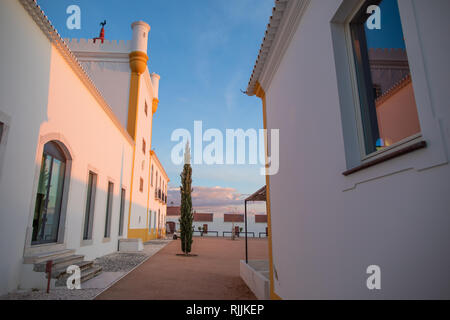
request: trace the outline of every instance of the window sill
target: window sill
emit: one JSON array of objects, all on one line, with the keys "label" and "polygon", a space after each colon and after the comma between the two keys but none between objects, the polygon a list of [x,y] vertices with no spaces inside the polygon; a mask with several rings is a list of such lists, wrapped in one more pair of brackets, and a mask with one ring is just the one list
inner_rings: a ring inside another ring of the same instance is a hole
[{"label": "window sill", "polygon": [[401,156],[427,147],[426,141],[419,141],[419,142],[400,148],[394,151],[383,156],[366,162],[358,166],[348,170],[342,173],[344,176],[348,176],[354,173],[358,172],[376,165],[390,160]]},{"label": "window sill", "polygon": [[93,244],[93,239],[83,239],[81,242],[81,247],[90,246]]}]

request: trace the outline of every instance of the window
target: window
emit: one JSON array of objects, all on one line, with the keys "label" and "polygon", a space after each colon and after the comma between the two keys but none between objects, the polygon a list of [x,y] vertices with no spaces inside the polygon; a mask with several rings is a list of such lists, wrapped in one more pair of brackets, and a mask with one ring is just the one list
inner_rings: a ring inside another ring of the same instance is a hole
[{"label": "window", "polygon": [[106,214],[105,227],[104,234],[104,238],[109,238],[110,236],[111,222],[112,210],[113,200],[114,184],[111,182],[109,182],[108,185],[107,201]]},{"label": "window", "polygon": [[140,184],[139,188],[140,192],[143,192],[144,182],[143,178],[140,178]]},{"label": "window", "polygon": [[159,231],[160,229],[161,220],[160,213],[160,209],[158,209],[157,222],[157,227]]},{"label": "window", "polygon": [[142,150],[145,155],[146,152],[146,143],[145,139],[142,139]]},{"label": "window", "polygon": [[154,169],[152,164],[151,169],[151,186],[153,186],[153,181]]},{"label": "window", "polygon": [[146,101],[145,103],[144,110],[146,117],[148,114],[148,106]]},{"label": "window", "polygon": [[[354,58],[355,72],[359,101],[359,125],[364,152],[366,156],[418,135],[421,131],[418,116],[412,81],[404,39],[397,0],[367,0],[350,22],[350,33]],[[375,16],[373,10],[368,13],[368,8],[373,5],[377,5],[381,10],[381,29],[376,29],[375,25],[369,25]]]},{"label": "window", "polygon": [[48,243],[54,243],[58,242],[59,236],[59,229],[61,220],[65,179],[68,175],[67,162],[68,159],[57,141],[52,141],[45,144],[43,153],[38,185],[35,201],[35,205],[32,234],[32,245],[38,245]]},{"label": "window", "polygon": [[0,144],[2,141],[2,139],[4,127],[4,123],[2,122],[0,122]]},{"label": "window", "polygon": [[125,205],[125,201],[126,191],[123,187],[121,190],[120,213],[119,216],[119,234],[117,235],[122,236],[123,234],[124,215]]},{"label": "window", "polygon": [[88,186],[86,202],[85,215],[83,235],[83,240],[91,240],[92,238],[93,221],[95,204],[95,199],[97,179],[97,174],[90,171],[88,181]]}]

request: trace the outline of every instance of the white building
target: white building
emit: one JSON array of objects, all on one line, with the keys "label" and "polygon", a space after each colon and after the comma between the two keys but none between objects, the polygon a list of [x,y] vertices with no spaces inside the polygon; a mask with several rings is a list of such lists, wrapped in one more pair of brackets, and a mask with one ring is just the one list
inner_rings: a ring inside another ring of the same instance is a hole
[{"label": "white building", "polygon": [[[193,223],[194,231],[194,236],[223,237],[230,237],[234,226],[235,233],[242,237],[245,236],[245,223],[244,214],[236,213],[226,213],[222,214],[216,213],[206,213],[194,212],[194,219]],[[263,214],[248,214],[247,223],[248,237],[261,238],[266,237],[267,219],[267,215]],[[179,206],[169,206],[167,209],[167,230],[169,234],[180,229],[180,225],[179,220],[181,215]]]},{"label": "white building", "polygon": [[167,196],[167,190],[169,179],[167,174],[153,149],[151,152],[151,161],[150,194],[149,199],[154,199],[154,201],[150,201],[150,210],[148,230],[149,236],[147,236],[147,240],[165,237],[166,231]]},{"label": "white building", "polygon": [[[0,264],[0,294],[20,288],[38,288],[47,285],[43,273],[33,272],[33,264],[58,259],[61,264],[95,258],[118,250],[119,238],[151,238],[149,230],[150,208],[156,208],[155,200],[150,191],[150,168],[152,164],[151,147],[152,119],[158,105],[159,75],[149,73],[147,66],[147,44],[150,27],[144,22],[132,23],[132,41],[62,40],[34,0],[0,1],[0,86],[0,250],[2,257]],[[82,271],[86,277],[94,276],[99,271],[92,268]],[[163,170],[159,160],[156,165]]]},{"label": "white building", "polygon": [[[303,0],[277,0],[247,91],[248,95],[256,95],[262,99],[265,129],[280,129],[279,158],[279,173],[266,177],[269,231],[270,281],[272,299],[395,299],[450,298],[450,196],[450,107],[450,91],[448,87],[450,40],[445,34],[450,30],[450,2],[446,0],[425,1],[417,0],[397,0],[384,0],[380,1],[348,0],[317,1]],[[368,7],[375,4],[381,8],[381,29],[373,29],[378,19],[377,10]],[[269,141],[268,156],[277,148]],[[380,272],[371,273],[369,266],[378,266]]]}]

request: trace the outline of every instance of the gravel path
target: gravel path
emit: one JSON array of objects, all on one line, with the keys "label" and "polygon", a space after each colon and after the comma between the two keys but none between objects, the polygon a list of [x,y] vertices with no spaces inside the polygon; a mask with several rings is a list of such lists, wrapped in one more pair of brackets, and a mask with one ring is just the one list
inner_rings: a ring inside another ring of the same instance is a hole
[{"label": "gravel path", "polygon": [[103,289],[89,289],[73,290],[69,290],[65,288],[52,289],[48,295],[45,291],[38,290],[34,291],[20,291],[13,293],[0,297],[0,300],[90,300],[94,299],[97,295],[103,291]]},{"label": "gravel path", "polygon": [[149,256],[145,253],[114,253],[95,259],[94,264],[102,267],[103,272],[110,272],[129,271],[142,262]]},{"label": "gravel path", "polygon": [[[132,270],[137,266],[160,250],[172,241],[168,240],[155,240],[144,243],[144,251],[140,252],[121,253],[117,252],[95,259],[94,264],[102,267],[103,271],[100,275],[82,284],[82,289],[78,290],[69,290],[66,288],[57,288],[50,290],[49,294],[41,290],[36,290],[18,291],[4,296],[0,296],[0,300],[92,300],[117,280]],[[90,288],[83,288],[84,285]]]}]

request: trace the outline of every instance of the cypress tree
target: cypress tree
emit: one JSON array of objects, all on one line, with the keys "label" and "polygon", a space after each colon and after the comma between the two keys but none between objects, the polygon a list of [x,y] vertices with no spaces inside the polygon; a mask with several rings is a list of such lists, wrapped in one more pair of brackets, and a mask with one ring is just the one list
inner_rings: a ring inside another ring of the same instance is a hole
[{"label": "cypress tree", "polygon": [[182,186],[180,187],[181,197],[181,209],[180,207],[181,215],[179,220],[181,232],[180,233],[181,247],[182,251],[185,255],[189,255],[193,241],[193,218],[192,201],[191,194],[193,190],[192,187],[192,169],[190,163],[190,154],[189,141],[186,145],[185,156],[185,162],[183,170],[181,174],[181,178]]}]

